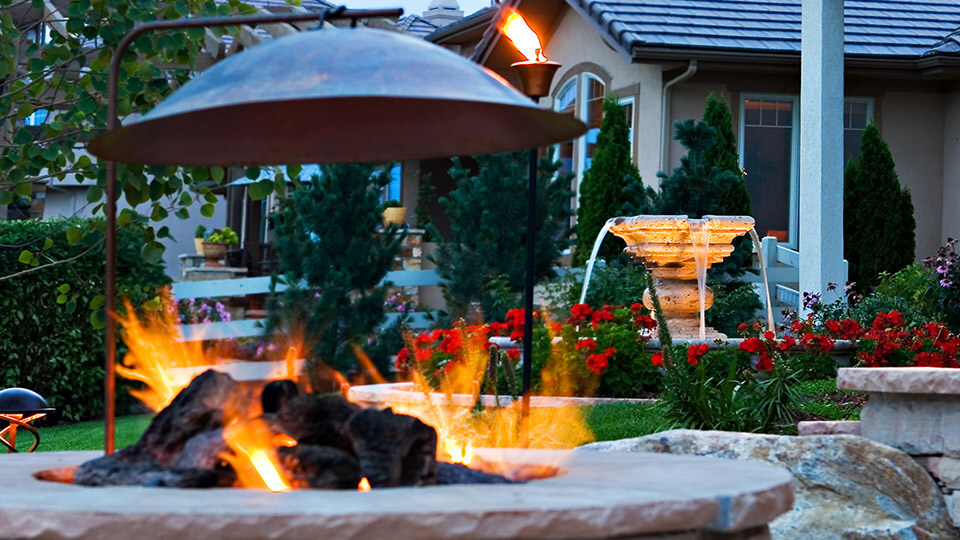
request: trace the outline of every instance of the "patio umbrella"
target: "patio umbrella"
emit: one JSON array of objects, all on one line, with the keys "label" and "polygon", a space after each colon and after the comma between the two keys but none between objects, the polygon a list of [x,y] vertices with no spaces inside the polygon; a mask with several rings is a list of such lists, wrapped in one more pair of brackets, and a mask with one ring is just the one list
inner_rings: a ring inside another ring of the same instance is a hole
[{"label": "patio umbrella", "polygon": [[[341,7],[330,12],[160,21],[137,27],[118,44],[110,70],[108,123],[110,131],[87,145],[92,154],[107,159],[106,310],[111,314],[115,309],[116,213],[116,161],[156,165],[231,166],[382,161],[490,153],[531,148],[575,138],[588,129],[578,120],[538,107],[494,73],[436,45],[403,34],[363,28],[329,29],[293,34],[253,47],[217,64],[183,86],[145,116],[118,128],[116,97],[120,60],[137,36],[156,30],[313,20],[400,16],[401,10],[346,10]],[[115,321],[109,316],[106,323],[105,388],[105,453],[114,451],[114,414]]]}]

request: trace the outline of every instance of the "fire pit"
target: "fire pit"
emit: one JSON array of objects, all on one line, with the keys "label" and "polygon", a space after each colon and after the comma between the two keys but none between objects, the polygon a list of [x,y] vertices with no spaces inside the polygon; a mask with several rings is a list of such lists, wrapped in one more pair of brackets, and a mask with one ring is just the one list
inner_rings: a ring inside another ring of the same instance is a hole
[{"label": "fire pit", "polygon": [[[97,451],[8,455],[0,472],[0,537],[35,538],[230,538],[348,539],[391,538],[587,538],[638,537],[675,538],[654,533],[704,531],[757,531],[759,539],[768,522],[789,509],[793,499],[789,472],[766,464],[660,454],[626,454],[513,449],[476,451],[481,459],[537,466],[563,462],[563,475],[524,484],[443,486],[416,488],[374,489],[370,492],[309,490],[280,493],[235,489],[188,490],[135,487],[93,488],[36,480],[34,473],[56,467],[71,467],[98,456]],[[699,538],[693,534],[676,538]]]}]

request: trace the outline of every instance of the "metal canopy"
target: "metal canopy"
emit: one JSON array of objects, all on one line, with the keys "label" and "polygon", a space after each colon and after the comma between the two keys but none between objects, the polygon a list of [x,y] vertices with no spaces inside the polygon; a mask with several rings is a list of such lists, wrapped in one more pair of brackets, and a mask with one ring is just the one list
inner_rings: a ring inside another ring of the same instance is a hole
[{"label": "metal canopy", "polygon": [[338,162],[370,162],[491,153],[536,147],[576,138],[588,129],[581,121],[537,106],[494,73],[446,49],[400,33],[366,28],[326,29],[290,35],[246,50],[213,66],[182,87],[144,117],[90,142],[89,149],[94,155],[116,161],[154,165],[235,166]]}]

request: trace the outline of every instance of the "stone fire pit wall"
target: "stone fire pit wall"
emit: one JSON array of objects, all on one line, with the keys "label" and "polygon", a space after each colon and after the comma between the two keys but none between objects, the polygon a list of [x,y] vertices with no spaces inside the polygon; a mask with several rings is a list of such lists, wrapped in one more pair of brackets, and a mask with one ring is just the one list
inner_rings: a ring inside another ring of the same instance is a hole
[{"label": "stone fire pit wall", "polygon": [[941,488],[955,525],[960,527],[960,369],[928,368],[843,368],[839,370],[837,385],[841,389],[870,391],[870,399],[861,414],[860,432],[863,437],[892,446],[910,455],[930,472]]}]

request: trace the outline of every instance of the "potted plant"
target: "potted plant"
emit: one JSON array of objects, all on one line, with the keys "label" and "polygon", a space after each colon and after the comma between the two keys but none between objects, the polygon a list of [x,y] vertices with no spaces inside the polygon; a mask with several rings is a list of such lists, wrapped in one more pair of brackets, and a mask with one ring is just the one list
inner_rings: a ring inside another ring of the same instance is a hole
[{"label": "potted plant", "polygon": [[197,254],[203,254],[203,244],[204,238],[207,233],[207,228],[203,225],[198,225],[195,231],[195,235],[194,239],[195,243],[195,247]]},{"label": "potted plant", "polygon": [[398,201],[394,200],[390,200],[384,203],[383,218],[383,225],[385,226],[390,223],[398,224],[396,225],[404,225],[407,209]]},{"label": "potted plant", "polygon": [[206,257],[205,266],[210,267],[219,267],[223,266],[219,261],[226,257],[228,246],[239,243],[239,239],[236,233],[228,227],[223,228],[216,230],[202,243],[204,256]]}]

